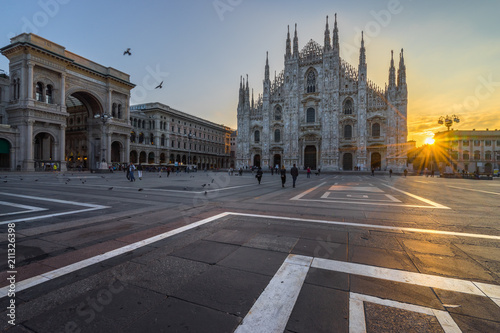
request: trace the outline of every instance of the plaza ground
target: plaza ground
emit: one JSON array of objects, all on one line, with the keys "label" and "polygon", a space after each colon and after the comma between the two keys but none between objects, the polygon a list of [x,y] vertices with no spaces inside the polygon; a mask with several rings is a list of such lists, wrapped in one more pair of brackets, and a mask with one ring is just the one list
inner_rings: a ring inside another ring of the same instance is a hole
[{"label": "plaza ground", "polygon": [[500,180],[478,180],[355,174],[300,175],[294,189],[289,175],[284,189],[278,176],[265,173],[260,186],[252,173],[247,172],[240,176],[208,172],[172,174],[145,173],[141,181],[127,182],[124,173],[97,174],[69,172],[63,173],[0,173],[1,273],[0,305],[8,306],[7,225],[15,222],[16,250],[16,327],[2,320],[2,329],[11,332],[178,332],[403,332],[500,332],[500,228],[498,221]]}]

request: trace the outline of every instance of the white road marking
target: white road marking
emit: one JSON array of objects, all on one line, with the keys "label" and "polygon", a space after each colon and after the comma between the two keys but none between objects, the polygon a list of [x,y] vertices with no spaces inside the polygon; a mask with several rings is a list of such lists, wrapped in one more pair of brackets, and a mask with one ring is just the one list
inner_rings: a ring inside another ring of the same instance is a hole
[{"label": "white road marking", "polygon": [[[350,292],[349,333],[357,333],[366,332],[366,326],[364,318],[364,311],[363,302],[367,302],[384,306],[391,307],[432,316],[435,316],[445,333],[458,333],[462,332],[449,313],[445,311],[430,308],[386,299],[382,299],[377,297],[366,295]],[[354,305],[351,311],[351,304],[354,303]],[[361,303],[361,308],[359,305]]]},{"label": "white road marking", "polygon": [[[289,200],[296,200],[314,202],[339,203],[359,204],[368,205],[388,206],[403,207],[417,208],[438,209],[450,209],[449,207],[436,203],[428,199],[423,198],[419,196],[403,191],[388,185],[382,184],[383,185],[407,195],[416,199],[425,202],[431,206],[416,205],[410,204],[393,203],[375,202],[374,200],[370,200],[374,202],[354,201],[327,200],[315,199],[301,199],[306,195],[312,192],[327,182],[324,182],[308,190],[307,190],[292,198]],[[327,198],[330,193],[326,194],[325,192],[321,198],[322,198],[326,195]],[[391,202],[394,201],[391,197]]]},{"label": "white road marking", "polygon": [[234,332],[237,333],[272,332],[283,332],[285,328],[299,294],[313,258],[296,255],[289,255],[252,307],[241,323]]},{"label": "white road marking", "polygon": [[329,188],[330,191],[359,191],[377,193],[382,193],[385,192],[376,187],[358,186],[347,186],[343,185],[337,186],[339,185],[334,185]]},{"label": "white road marking", "polygon": [[[369,199],[369,197],[365,195],[360,196],[358,195],[350,195],[348,194],[345,196],[353,200],[360,200],[358,201],[346,201],[343,199],[337,198],[333,198],[329,197],[331,193],[332,192],[325,192],[321,197],[321,199],[330,199],[328,200],[321,200],[322,202],[345,203],[355,204],[382,205],[381,202],[394,202],[401,203],[401,201],[397,199],[390,195],[385,194],[385,196],[389,198],[389,200],[385,200]],[[318,200],[307,200],[310,201],[320,201]],[[355,199],[358,198],[360,199]],[[368,200],[370,201],[365,201]]]},{"label": "white road marking", "polygon": [[395,188],[395,187],[383,184],[383,185],[388,187],[394,190],[407,195],[416,199],[424,202],[436,208],[450,209],[450,208],[440,204],[434,202],[428,199],[426,199],[408,192]]},{"label": "white road marking", "polygon": [[253,214],[232,212],[228,212],[228,214],[242,216],[256,217],[259,218],[276,219],[294,221],[305,222],[320,223],[356,227],[374,229],[378,229],[393,230],[410,232],[421,233],[438,234],[451,236],[466,237],[489,239],[500,240],[500,236],[481,234],[464,233],[458,232],[446,231],[427,229],[412,228],[404,227],[397,227],[381,225],[367,224],[346,222],[330,221],[326,220],[306,219],[289,217],[266,215]]},{"label": "white road marking", "polygon": [[[81,269],[114,257],[137,249],[172,236],[197,227],[213,221],[228,215],[228,213],[222,213],[196,222],[146,239],[125,246],[75,263],[49,272],[38,275],[16,283],[16,291],[20,292],[21,291],[48,281],[67,274]],[[0,299],[7,296],[9,286],[0,288]]]},{"label": "white road marking", "polygon": [[[420,286],[435,288],[481,296],[485,295],[484,291],[480,290],[473,282],[459,279],[419,273],[392,269],[366,265],[362,264],[317,258],[314,258],[311,267],[347,273],[403,283],[407,283]],[[485,294],[489,297],[494,297],[492,295]]]},{"label": "white road marking", "polygon": [[453,188],[466,190],[478,192],[485,193],[489,194],[500,195],[500,193],[496,192],[492,192],[488,191],[479,190],[467,188],[453,186],[449,186],[449,184],[447,187]]},{"label": "white road marking", "polygon": [[13,220],[5,221],[0,222],[0,225],[11,223],[22,222],[28,222],[30,221],[59,216],[73,214],[109,208],[109,206],[105,206],[93,204],[75,202],[64,200],[45,198],[23,195],[0,192],[0,195],[4,195],[40,201],[46,201],[56,203],[80,206],[87,207],[89,208],[83,209],[63,212],[43,215],[25,218],[21,218]]},{"label": "white road marking", "polygon": [[13,202],[0,201],[0,205],[9,206],[17,208],[24,209],[25,210],[0,214],[0,216],[13,215],[18,214],[35,212],[39,211],[48,210],[45,208],[38,207],[12,203]]}]

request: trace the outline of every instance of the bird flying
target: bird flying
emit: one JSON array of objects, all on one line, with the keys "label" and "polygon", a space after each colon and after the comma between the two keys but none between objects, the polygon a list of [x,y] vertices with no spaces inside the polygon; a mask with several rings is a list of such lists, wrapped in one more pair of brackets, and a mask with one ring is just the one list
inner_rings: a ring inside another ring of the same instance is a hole
[{"label": "bird flying", "polygon": [[130,55],[128,56],[132,55],[130,51],[131,49],[132,48],[127,48],[126,52],[125,50],[123,54],[124,55]]},{"label": "bird flying", "polygon": [[161,89],[162,88],[163,80],[159,85],[154,88],[156,89]]}]

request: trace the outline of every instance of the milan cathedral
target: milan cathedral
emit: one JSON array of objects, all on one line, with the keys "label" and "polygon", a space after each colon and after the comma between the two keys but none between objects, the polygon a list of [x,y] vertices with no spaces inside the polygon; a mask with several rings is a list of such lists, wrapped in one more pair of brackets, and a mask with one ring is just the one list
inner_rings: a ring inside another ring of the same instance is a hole
[{"label": "milan cathedral", "polygon": [[407,116],[407,95],[406,72],[402,48],[399,57],[397,77],[392,50],[389,71],[389,82],[383,90],[367,78],[366,52],[362,36],[357,70],[340,57],[336,14],[331,39],[327,16],[323,47],[311,39],[300,52],[296,24],[293,41],[287,33],[284,70],[271,81],[267,54],[264,74],[263,93],[255,101],[249,90],[248,78],[240,78],[239,99],[237,111],[238,126],[237,149],[237,167],[256,166],[266,168],[284,165],[287,169],[294,164],[301,168],[321,169],[326,171],[388,169],[401,172],[406,166]]}]

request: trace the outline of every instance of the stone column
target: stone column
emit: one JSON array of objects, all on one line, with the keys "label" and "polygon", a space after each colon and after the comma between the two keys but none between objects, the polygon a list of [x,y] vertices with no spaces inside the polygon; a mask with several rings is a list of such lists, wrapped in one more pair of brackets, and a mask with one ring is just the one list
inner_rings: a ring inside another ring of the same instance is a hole
[{"label": "stone column", "polygon": [[110,89],[108,89],[108,110],[107,112],[111,117],[112,113],[112,90]]},{"label": "stone column", "polygon": [[105,159],[109,166],[111,162],[111,143],[112,137],[111,138],[110,128],[108,124],[108,130],[104,133],[106,133],[106,154]]},{"label": "stone column", "polygon": [[33,72],[34,64],[30,61],[27,62],[28,68],[27,87],[27,99],[30,100],[34,99],[33,94],[33,85],[34,87],[33,80]]},{"label": "stone column", "polygon": [[65,73],[61,73],[61,86],[60,91],[61,97],[60,95],[60,100],[61,112],[65,107],[65,83],[66,75]]},{"label": "stone column", "polygon": [[59,142],[59,149],[60,149],[59,153],[60,167],[59,171],[65,171],[67,170],[65,156],[65,144],[66,146],[65,139],[65,133],[66,127],[65,123],[60,125]]},{"label": "stone column", "polygon": [[26,141],[26,152],[24,158],[24,170],[27,171],[34,171],[33,146],[33,140],[34,142],[33,133],[33,127],[34,121],[32,120],[27,120],[25,128],[26,128],[26,132],[24,136]]},{"label": "stone column", "polygon": [[126,137],[128,138],[124,141],[126,142],[125,147],[124,155],[125,155],[123,160],[121,160],[127,163],[130,163],[130,138]]}]

